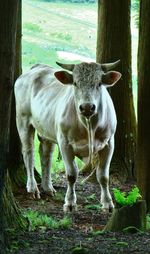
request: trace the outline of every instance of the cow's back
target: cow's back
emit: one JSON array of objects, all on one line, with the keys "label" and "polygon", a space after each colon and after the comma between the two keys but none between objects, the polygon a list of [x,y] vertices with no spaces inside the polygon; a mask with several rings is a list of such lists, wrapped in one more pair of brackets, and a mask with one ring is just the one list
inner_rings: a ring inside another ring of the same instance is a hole
[{"label": "cow's back", "polygon": [[67,100],[69,105],[70,104],[69,100],[72,99],[72,87],[63,85],[55,78],[54,74],[55,70],[45,65],[35,65],[26,73],[20,76],[17,80],[15,84],[16,109],[17,117],[27,116],[29,119],[29,121],[38,132],[42,135],[51,140],[56,141],[56,130],[57,126],[61,120],[62,116],[66,110],[67,106]]},{"label": "cow's back", "polygon": [[[25,114],[30,112],[31,110],[31,101],[30,103],[31,97],[31,91],[36,84],[37,86],[36,90],[40,89],[42,88],[37,85],[37,80],[41,77],[49,75],[50,76],[52,76],[53,72],[53,69],[48,66],[44,65],[34,65],[29,71],[24,74],[23,74],[16,80],[15,85],[15,90],[16,106],[16,110],[18,114],[24,113]],[[40,85],[44,87],[44,83]]]}]

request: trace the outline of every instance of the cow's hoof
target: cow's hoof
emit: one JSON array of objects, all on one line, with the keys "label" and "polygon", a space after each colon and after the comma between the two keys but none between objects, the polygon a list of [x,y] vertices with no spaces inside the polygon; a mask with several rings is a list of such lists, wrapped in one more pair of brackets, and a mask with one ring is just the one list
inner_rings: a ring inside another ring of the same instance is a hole
[{"label": "cow's hoof", "polygon": [[75,204],[64,204],[63,209],[64,213],[69,213],[78,211],[77,210],[77,205]]},{"label": "cow's hoof", "polygon": [[112,213],[112,212],[114,208],[113,202],[112,201],[108,203],[108,202],[103,203],[102,206],[102,211],[105,213],[109,213],[107,212],[111,213]]},{"label": "cow's hoof", "polygon": [[34,192],[30,192],[30,194],[28,191],[28,195],[29,199],[39,200],[41,197],[40,196],[40,192],[38,191]]},{"label": "cow's hoof", "polygon": [[55,196],[56,190],[52,187],[54,186],[46,188],[44,186],[44,189],[41,185],[41,193],[43,193],[47,195],[52,197]]}]

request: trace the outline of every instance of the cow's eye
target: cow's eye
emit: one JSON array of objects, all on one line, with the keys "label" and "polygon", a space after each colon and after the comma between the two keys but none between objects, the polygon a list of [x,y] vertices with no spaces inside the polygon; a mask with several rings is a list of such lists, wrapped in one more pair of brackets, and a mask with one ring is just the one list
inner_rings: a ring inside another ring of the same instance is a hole
[{"label": "cow's eye", "polygon": [[103,83],[99,82],[98,86],[99,88],[102,84]]},{"label": "cow's eye", "polygon": [[75,81],[73,84],[76,88],[77,86],[76,82]]}]

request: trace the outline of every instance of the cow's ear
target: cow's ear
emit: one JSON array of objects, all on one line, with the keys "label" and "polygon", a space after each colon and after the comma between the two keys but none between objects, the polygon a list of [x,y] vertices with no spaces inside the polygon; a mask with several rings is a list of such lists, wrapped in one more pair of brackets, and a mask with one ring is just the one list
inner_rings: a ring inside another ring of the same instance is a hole
[{"label": "cow's ear", "polygon": [[69,73],[66,71],[58,71],[54,73],[55,77],[62,83],[66,85],[67,84],[72,84],[73,82],[73,76]]},{"label": "cow's ear", "polygon": [[122,74],[120,72],[114,71],[110,71],[108,72],[104,74],[103,73],[102,80],[103,85],[107,85],[105,86],[110,87],[112,86],[121,78]]}]

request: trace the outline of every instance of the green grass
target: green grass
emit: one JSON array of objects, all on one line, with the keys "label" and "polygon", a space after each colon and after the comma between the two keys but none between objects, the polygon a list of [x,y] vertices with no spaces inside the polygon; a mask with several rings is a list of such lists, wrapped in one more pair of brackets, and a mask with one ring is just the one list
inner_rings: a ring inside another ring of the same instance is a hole
[{"label": "green grass", "polygon": [[90,210],[99,210],[97,211],[101,210],[101,205],[99,204],[89,204],[85,206],[85,209]]},{"label": "green grass", "polygon": [[[41,62],[49,64],[55,67],[55,62],[59,60],[62,61],[69,61],[69,59],[60,58],[58,55],[58,51],[71,52],[76,53],[80,55],[89,57],[95,59],[96,25],[97,14],[96,13],[96,4],[81,4],[61,3],[45,2],[34,0],[24,0],[23,3],[23,70],[27,69],[36,62]],[[89,20],[86,18],[89,17]]]},{"label": "green grass", "polygon": [[33,231],[40,229],[44,231],[47,229],[52,229],[65,228],[69,228],[71,225],[72,224],[70,218],[69,218],[66,216],[62,219],[59,220],[45,214],[42,214],[36,211],[30,210],[25,212],[25,216],[28,218],[30,227],[30,230]]}]

